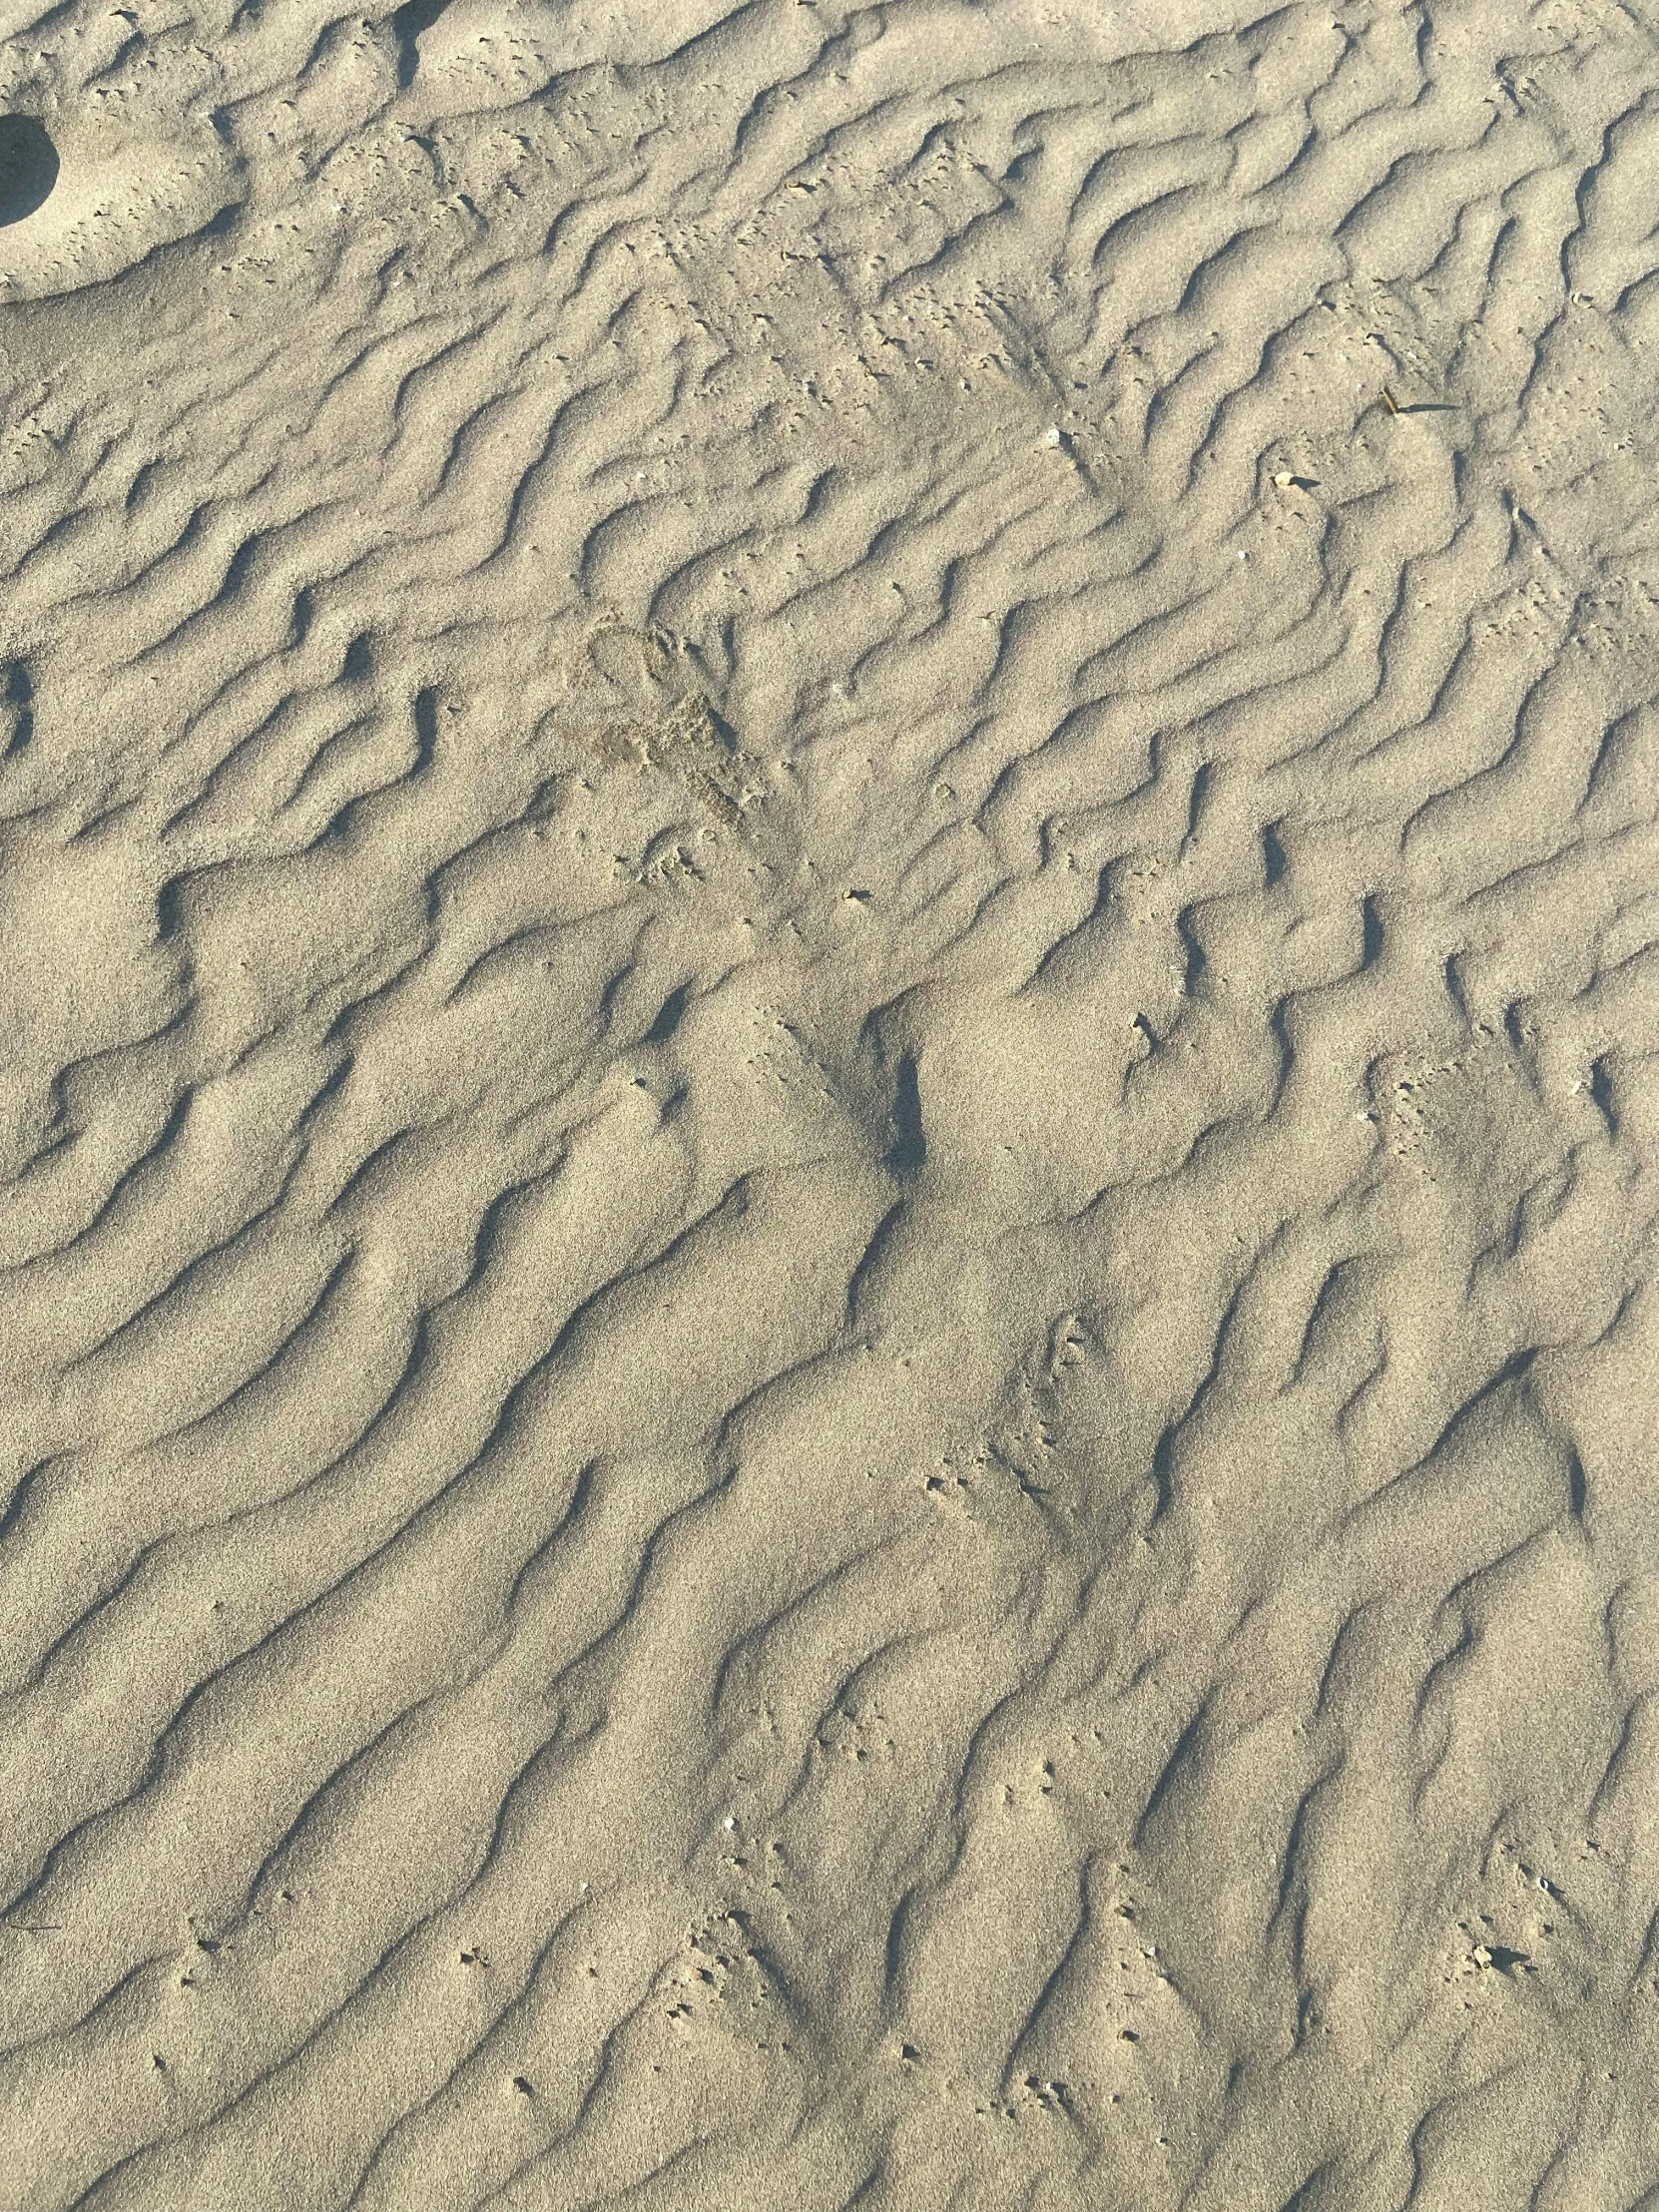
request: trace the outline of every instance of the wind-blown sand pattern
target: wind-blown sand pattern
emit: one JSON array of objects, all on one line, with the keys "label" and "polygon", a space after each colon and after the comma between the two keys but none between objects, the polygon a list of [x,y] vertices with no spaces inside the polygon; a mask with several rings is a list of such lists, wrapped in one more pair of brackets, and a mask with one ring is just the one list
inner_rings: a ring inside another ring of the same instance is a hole
[{"label": "wind-blown sand pattern", "polygon": [[0,61],[0,785],[3,999],[0,2201],[6,2212],[1627,2212],[1659,2206],[1659,15],[1651,0],[5,0]]}]

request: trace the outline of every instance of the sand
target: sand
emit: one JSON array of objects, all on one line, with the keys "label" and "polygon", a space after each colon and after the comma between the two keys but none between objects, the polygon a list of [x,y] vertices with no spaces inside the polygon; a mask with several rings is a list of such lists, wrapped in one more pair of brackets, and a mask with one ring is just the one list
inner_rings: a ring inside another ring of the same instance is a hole
[{"label": "sand", "polygon": [[0,2209],[103,2212],[1623,2212],[1659,2206],[1659,8],[1650,0],[6,0],[0,11]]}]

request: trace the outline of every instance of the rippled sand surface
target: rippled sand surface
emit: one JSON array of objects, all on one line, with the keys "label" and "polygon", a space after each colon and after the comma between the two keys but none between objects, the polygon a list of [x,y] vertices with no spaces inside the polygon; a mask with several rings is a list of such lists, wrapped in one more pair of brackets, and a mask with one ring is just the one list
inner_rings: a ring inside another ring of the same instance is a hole
[{"label": "rippled sand surface", "polygon": [[1644,0],[4,0],[0,48],[0,2206],[7,2212],[1636,2212],[1659,2204],[1659,8]]}]

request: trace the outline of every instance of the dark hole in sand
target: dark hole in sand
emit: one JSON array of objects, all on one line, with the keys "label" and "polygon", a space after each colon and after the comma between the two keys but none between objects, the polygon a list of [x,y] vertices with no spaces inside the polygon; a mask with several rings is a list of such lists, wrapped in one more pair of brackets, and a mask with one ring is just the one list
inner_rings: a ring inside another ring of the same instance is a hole
[{"label": "dark hole in sand", "polygon": [[419,68],[418,41],[423,33],[434,26],[449,5],[449,0],[404,0],[404,4],[395,9],[391,18],[391,26],[399,47],[398,84],[404,90],[413,84]]},{"label": "dark hole in sand", "polygon": [[0,226],[13,224],[36,212],[51,195],[59,174],[59,154],[43,125],[34,116],[0,115]]}]

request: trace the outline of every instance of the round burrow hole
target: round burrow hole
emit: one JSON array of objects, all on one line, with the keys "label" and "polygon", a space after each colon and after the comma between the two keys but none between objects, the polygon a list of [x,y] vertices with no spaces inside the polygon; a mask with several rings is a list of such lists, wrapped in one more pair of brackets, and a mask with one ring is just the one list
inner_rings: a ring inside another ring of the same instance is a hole
[{"label": "round burrow hole", "polygon": [[0,115],[0,227],[17,223],[37,211],[50,196],[57,181],[60,166],[57,150],[41,121],[28,115]]}]

